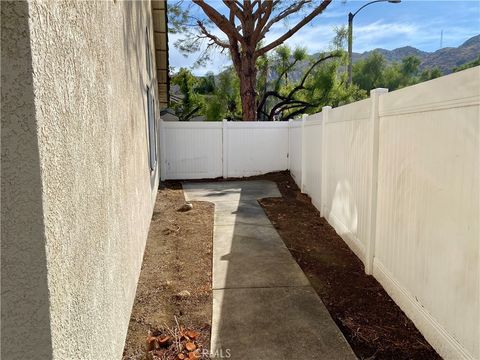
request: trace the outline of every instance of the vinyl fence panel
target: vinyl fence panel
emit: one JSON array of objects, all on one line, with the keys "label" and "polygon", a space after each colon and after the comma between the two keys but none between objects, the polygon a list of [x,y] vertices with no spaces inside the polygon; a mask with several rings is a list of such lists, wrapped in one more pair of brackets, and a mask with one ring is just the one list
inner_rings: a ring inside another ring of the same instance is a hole
[{"label": "vinyl fence panel", "polygon": [[299,187],[301,187],[302,181],[302,145],[303,141],[302,136],[302,119],[296,119],[290,121],[289,126],[289,165],[290,173],[292,177],[295,181]]},{"label": "vinyl fence panel", "polygon": [[267,173],[274,171],[288,170],[288,150],[289,126],[288,122],[229,122],[226,128],[227,136],[225,147],[226,151],[227,172],[226,177],[242,177]]},{"label": "vinyl fence panel", "polygon": [[325,199],[323,199],[323,212],[329,222],[348,244],[360,259],[364,261],[369,222],[368,206],[370,183],[370,160],[371,143],[369,127],[370,115],[370,99],[357,102],[330,110],[323,129],[326,133],[324,137],[326,142],[326,152],[324,156],[325,182]]},{"label": "vinyl fence panel", "polygon": [[222,176],[222,122],[166,122],[162,121],[161,134],[162,140],[164,144],[161,146],[162,168],[163,169],[162,178],[169,179],[190,179],[213,178]]},{"label": "vinyl fence panel", "polygon": [[374,265],[374,274],[442,356],[452,359],[480,357],[479,271],[480,213],[479,178],[480,148],[479,137],[480,111],[480,67],[413,86],[381,96],[379,105],[380,121],[376,250]]},{"label": "vinyl fence panel", "polygon": [[304,191],[311,197],[313,205],[320,209],[321,205],[321,191],[322,169],[322,113],[318,113],[309,116],[306,118],[304,126],[304,156],[305,158],[303,164],[305,165],[304,174]]}]

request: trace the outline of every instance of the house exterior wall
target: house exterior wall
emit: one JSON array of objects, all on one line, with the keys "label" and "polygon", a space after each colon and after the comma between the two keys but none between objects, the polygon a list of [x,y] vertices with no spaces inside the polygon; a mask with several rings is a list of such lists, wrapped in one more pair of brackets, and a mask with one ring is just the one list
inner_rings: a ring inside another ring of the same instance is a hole
[{"label": "house exterior wall", "polygon": [[[1,2],[1,189],[1,346],[0,359],[46,359],[51,357],[52,350],[50,334],[50,323],[44,227],[42,209],[42,185],[40,176],[39,153],[35,115],[32,70],[28,21],[28,6],[24,1]],[[29,345],[26,347],[26,337]]]},{"label": "house exterior wall", "polygon": [[[32,95],[27,110],[19,96],[7,115],[13,119],[5,124],[11,141],[1,150],[7,161],[5,168],[16,167],[2,183],[12,193],[7,200],[8,214],[2,208],[2,219],[7,225],[7,238],[2,240],[2,281],[4,273],[3,251],[16,254],[18,259],[32,259],[33,263],[12,264],[5,274],[6,278],[27,268],[27,274],[39,274],[33,279],[18,277],[22,284],[8,282],[2,292],[16,295],[22,306],[17,309],[13,300],[2,307],[2,358],[113,359],[121,357],[158,184],[158,165],[150,169],[146,90],[151,87],[154,98],[158,99],[150,2],[91,1],[85,2],[54,2],[32,1],[22,7],[29,25],[22,30],[23,48],[17,51],[31,52],[31,64],[18,64],[15,54],[5,60],[13,67],[19,66],[23,77],[30,77]],[[41,324],[48,336],[32,335],[28,328],[40,304],[44,310],[40,315],[50,318]],[[14,314],[16,323],[25,325],[24,333],[3,326],[4,311],[7,319]],[[152,71],[147,71],[147,40],[150,47]],[[6,9],[20,6],[14,2],[1,5]],[[28,157],[20,154],[28,144],[30,153]],[[159,118],[158,103],[155,99],[155,117]],[[25,296],[40,300],[25,301]],[[30,223],[28,216],[34,216],[34,224]],[[20,185],[24,190],[12,191]],[[23,289],[23,282],[32,288]],[[15,39],[7,41],[13,47]],[[25,356],[30,350],[34,356]],[[33,287],[37,278],[40,284]],[[11,33],[21,30],[12,28]]]}]

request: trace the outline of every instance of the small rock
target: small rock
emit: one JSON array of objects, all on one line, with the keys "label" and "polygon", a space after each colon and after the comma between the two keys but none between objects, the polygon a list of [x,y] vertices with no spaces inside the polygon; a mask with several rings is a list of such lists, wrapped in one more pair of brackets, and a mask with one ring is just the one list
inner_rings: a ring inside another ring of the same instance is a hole
[{"label": "small rock", "polygon": [[168,235],[172,233],[171,229],[166,228],[162,230],[162,234],[167,235]]},{"label": "small rock", "polygon": [[160,219],[161,215],[161,212],[158,211],[154,211],[152,217],[152,221],[158,221],[156,220]]},{"label": "small rock", "polygon": [[189,211],[193,209],[193,205],[191,203],[187,202],[185,204],[180,207],[177,211],[182,212],[184,212]]},{"label": "small rock", "polygon": [[178,297],[183,298],[190,297],[191,295],[189,291],[188,290],[184,290],[176,294]]}]

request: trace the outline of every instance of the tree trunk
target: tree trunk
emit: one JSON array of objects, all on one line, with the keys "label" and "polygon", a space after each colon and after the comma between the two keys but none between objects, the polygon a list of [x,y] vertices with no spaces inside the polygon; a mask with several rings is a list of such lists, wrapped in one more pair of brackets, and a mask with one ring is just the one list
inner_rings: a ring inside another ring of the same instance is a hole
[{"label": "tree trunk", "polygon": [[[297,24],[275,40],[262,47],[258,48],[262,40],[273,25],[296,13],[312,1],[305,0],[293,2],[280,10],[272,19],[272,11],[279,1],[254,1],[250,0],[238,1],[230,1],[224,0],[224,4],[230,9],[228,17],[215,9],[215,6],[211,6],[202,0],[193,0],[204,12],[208,17],[228,38],[227,42],[222,40],[208,30],[202,20],[196,20],[201,34],[200,38],[208,38],[211,42],[208,46],[215,44],[224,49],[229,49],[237,73],[240,79],[240,88],[244,121],[252,121],[256,120],[257,109],[256,104],[256,59],[283,43],[321,13],[333,0],[323,0],[320,4],[316,5],[310,13],[302,18]],[[237,26],[241,23],[241,29]]]},{"label": "tree trunk", "polygon": [[238,74],[240,79],[240,93],[242,105],[242,111],[243,121],[255,121],[257,115],[256,82],[257,72],[255,64],[255,59],[252,53],[250,56],[246,55],[242,57],[241,64],[241,70]]}]

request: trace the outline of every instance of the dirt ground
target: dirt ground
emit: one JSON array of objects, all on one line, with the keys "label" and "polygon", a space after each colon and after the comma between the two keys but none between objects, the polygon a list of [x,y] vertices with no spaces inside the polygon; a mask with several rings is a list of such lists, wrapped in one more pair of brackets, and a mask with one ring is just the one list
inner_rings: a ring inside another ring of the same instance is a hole
[{"label": "dirt ground", "polygon": [[[167,182],[159,191],[157,197],[143,260],[142,267],[131,317],[125,346],[123,359],[153,359],[154,352],[145,352],[146,340],[149,330],[153,336],[170,333],[167,328],[171,330],[177,328],[175,317],[180,325],[198,333],[195,342],[198,346],[208,350],[210,339],[212,300],[212,292],[211,287],[213,223],[214,204],[205,202],[193,202],[193,209],[185,212],[177,211],[185,202],[181,185],[176,182]],[[164,354],[157,359],[170,358]],[[164,352],[168,353],[167,349],[159,349]]]},{"label": "dirt ground", "polygon": [[309,197],[301,193],[288,172],[266,174],[255,178],[276,181],[283,198],[267,198],[259,201],[285,243],[319,295],[356,354],[361,359],[422,359],[441,359],[412,323],[393,301],[378,282],[371,276],[365,275],[363,264],[348,247],[331,226],[320,216],[318,211],[311,203]]}]

